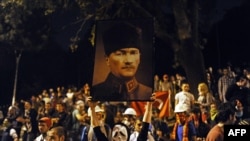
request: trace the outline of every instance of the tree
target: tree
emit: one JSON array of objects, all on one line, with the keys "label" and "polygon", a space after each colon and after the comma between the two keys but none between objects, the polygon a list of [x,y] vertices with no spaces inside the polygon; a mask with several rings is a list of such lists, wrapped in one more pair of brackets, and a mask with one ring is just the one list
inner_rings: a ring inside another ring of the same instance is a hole
[{"label": "tree", "polygon": [[[201,13],[200,6],[206,6],[210,8],[202,9],[207,15],[210,14],[215,1],[207,1],[201,2],[197,0],[192,1],[184,0],[180,0],[164,1],[166,0],[156,1],[132,0],[122,0],[118,1],[111,0],[107,1],[99,1],[95,3],[91,1],[84,1],[84,8],[82,8],[83,11],[87,11],[84,16],[89,15],[94,16],[94,20],[110,19],[129,18],[146,18],[150,17],[155,19],[155,38],[159,38],[163,40],[167,46],[170,46],[175,54],[175,64],[173,64],[174,68],[180,66],[184,68],[187,77],[191,87],[192,92],[197,96],[197,85],[201,82],[205,82],[205,69],[204,60],[202,52],[203,45],[206,38],[206,33],[208,30],[198,30],[201,29],[200,24],[205,24],[207,29],[212,25],[211,21],[211,16],[201,19],[199,14]],[[88,8],[91,7],[91,10]],[[92,40],[93,43],[93,37]]]},{"label": "tree", "polygon": [[[197,96],[197,84],[202,81],[205,81],[205,72],[204,59],[202,53],[203,44],[206,38],[206,33],[211,25],[211,15],[214,5],[215,0],[200,1],[196,0],[192,1],[184,0],[160,0],[156,1],[134,0],[53,0],[55,1],[47,0],[42,1],[38,0],[19,0],[17,1],[7,0],[1,2],[0,21],[0,42],[2,43],[12,51],[17,53],[16,58],[16,73],[13,94],[15,98],[16,86],[19,62],[21,56],[24,51],[39,50],[45,46],[47,40],[52,32],[54,32],[50,27],[49,19],[51,15],[56,12],[67,12],[78,8],[81,15],[71,24],[82,23],[75,35],[71,39],[71,43],[69,46],[72,52],[76,52],[82,40],[79,34],[81,31],[86,29],[86,25],[92,27],[92,32],[85,31],[86,36],[83,37],[85,38],[89,37],[90,42],[94,45],[95,30],[95,20],[127,18],[146,18],[150,17],[154,19],[155,23],[155,38],[160,39],[164,42],[166,46],[172,49],[175,55],[175,62],[172,67],[183,67],[184,69],[190,84],[192,92]],[[206,25],[206,30],[200,26],[201,24]],[[202,16],[201,11],[205,12],[207,16]]]},{"label": "tree", "polygon": [[10,1],[1,1],[0,4],[0,41],[3,48],[7,48],[8,51],[14,53],[16,58],[14,85],[13,89],[12,106],[16,100],[16,94],[18,78],[18,74],[19,66],[22,55],[24,51],[36,51],[40,49],[45,46],[48,36],[49,27],[47,23],[48,21],[43,14],[42,3],[36,3],[36,1],[21,1],[23,0],[15,1]]}]

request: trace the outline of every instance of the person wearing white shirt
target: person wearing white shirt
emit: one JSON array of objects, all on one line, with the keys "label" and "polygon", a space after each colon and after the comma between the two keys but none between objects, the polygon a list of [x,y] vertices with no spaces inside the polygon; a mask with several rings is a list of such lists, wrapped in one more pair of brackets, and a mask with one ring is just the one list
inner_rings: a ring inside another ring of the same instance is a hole
[{"label": "person wearing white shirt", "polygon": [[185,106],[186,106],[187,110],[187,112],[190,112],[192,108],[194,105],[195,99],[193,94],[189,92],[190,88],[188,83],[187,82],[183,82],[181,86],[182,91],[180,92],[175,95],[175,107],[177,104],[181,104]]}]

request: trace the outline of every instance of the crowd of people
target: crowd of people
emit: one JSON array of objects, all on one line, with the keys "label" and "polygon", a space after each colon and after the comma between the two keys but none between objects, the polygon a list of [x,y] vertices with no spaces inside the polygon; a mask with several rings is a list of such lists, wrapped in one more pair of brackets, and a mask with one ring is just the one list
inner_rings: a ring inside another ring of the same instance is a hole
[{"label": "crowd of people", "polygon": [[[177,73],[174,75],[163,74],[162,77],[155,75],[152,95],[151,100],[145,103],[145,111],[142,116],[138,116],[137,111],[130,106],[130,102],[118,101],[111,102],[105,101],[92,101],[90,86],[87,83],[81,88],[70,87],[66,89],[63,87],[44,89],[39,95],[33,95],[30,99],[26,99],[18,101],[13,105],[9,106],[7,111],[0,113],[1,125],[0,129],[1,133],[1,141],[75,141],[116,141],[120,140],[125,141],[171,141],[215,141],[223,141],[223,126],[230,124],[249,125],[250,111],[249,105],[250,93],[250,71],[246,68],[239,70],[235,70],[225,67],[218,73],[213,72],[211,68],[207,69],[207,82],[200,82],[197,87],[198,91],[198,98],[190,90],[188,81],[184,75]],[[158,91],[167,91],[169,95],[171,114],[162,118],[158,117],[161,109],[153,106],[155,100],[155,96]],[[170,121],[174,121],[173,125],[170,125]]]}]

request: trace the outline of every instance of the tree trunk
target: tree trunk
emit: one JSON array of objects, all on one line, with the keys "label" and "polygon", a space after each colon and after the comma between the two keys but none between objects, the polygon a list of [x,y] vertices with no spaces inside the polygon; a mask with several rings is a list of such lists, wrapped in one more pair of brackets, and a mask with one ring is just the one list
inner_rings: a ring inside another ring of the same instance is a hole
[{"label": "tree trunk", "polygon": [[20,51],[15,50],[16,61],[15,76],[14,81],[13,94],[12,101],[12,105],[14,105],[16,101],[16,95],[17,85],[18,77],[19,63],[21,58],[22,52],[23,51],[18,52]]},{"label": "tree trunk", "polygon": [[198,95],[198,91],[197,89],[198,83],[203,82],[205,82],[205,70],[203,57],[201,52],[198,48],[194,47],[193,41],[190,37],[189,39],[183,40],[182,40],[180,44],[179,43],[181,49],[178,53],[177,51],[177,56],[180,61],[181,65],[184,69],[187,77],[188,82],[190,85],[191,92],[192,92],[197,99]]},{"label": "tree trunk", "polygon": [[[204,59],[200,47],[199,49],[198,41],[197,37],[198,39],[197,32],[198,34],[197,19],[198,21],[196,14],[199,14],[197,13],[193,13],[192,17],[194,21],[191,22],[188,17],[187,12],[187,2],[189,1],[183,0],[173,0],[173,11],[175,18],[177,30],[178,37],[179,41],[173,44],[176,52],[177,58],[179,59],[181,66],[184,68],[188,81],[189,82],[191,91],[197,99],[198,95],[198,91],[197,88],[199,82],[205,82],[205,72]],[[197,3],[195,3],[193,8],[197,8]],[[194,12],[198,12],[195,10],[191,10]]]}]

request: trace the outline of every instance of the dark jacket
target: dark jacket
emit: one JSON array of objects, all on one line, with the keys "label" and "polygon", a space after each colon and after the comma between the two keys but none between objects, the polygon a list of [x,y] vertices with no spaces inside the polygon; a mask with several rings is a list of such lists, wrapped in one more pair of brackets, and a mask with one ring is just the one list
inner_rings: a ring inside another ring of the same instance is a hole
[{"label": "dark jacket", "polygon": [[139,100],[143,101],[150,100],[150,98],[152,94],[152,88],[149,87],[142,84],[138,82],[137,81],[135,78],[129,81],[124,82],[126,81],[117,78],[113,75],[110,73],[104,82],[101,83],[94,86],[93,87],[91,91],[91,94],[93,98],[93,100],[104,101],[126,101]]},{"label": "dark jacket", "polygon": [[246,87],[239,87],[238,85],[234,84],[233,84],[229,86],[226,92],[225,96],[228,101],[233,102],[236,100],[239,100],[242,104],[244,108],[243,109],[243,118],[248,118],[250,117],[250,113],[248,112],[249,104],[248,105],[250,94],[250,89]]}]

